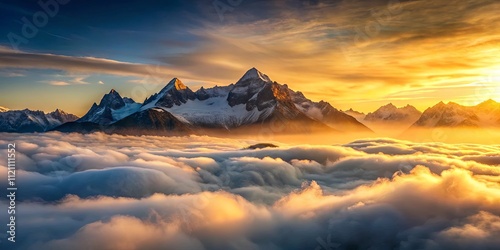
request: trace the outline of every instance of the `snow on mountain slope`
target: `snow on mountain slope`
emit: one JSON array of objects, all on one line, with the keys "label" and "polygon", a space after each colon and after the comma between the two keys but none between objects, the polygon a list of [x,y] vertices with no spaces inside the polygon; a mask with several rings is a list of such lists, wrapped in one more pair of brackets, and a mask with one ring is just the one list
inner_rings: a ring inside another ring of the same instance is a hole
[{"label": "snow on mountain slope", "polygon": [[141,108],[141,104],[137,103],[129,98],[122,98],[119,93],[112,89],[109,93],[103,96],[99,105],[94,103],[90,110],[80,119],[76,122],[90,122],[99,124],[104,125],[110,124],[126,117],[127,116],[136,112]]},{"label": "snow on mountain slope", "polygon": [[54,127],[68,122],[72,122],[77,120],[80,118],[75,115],[67,113],[62,110],[58,109],[54,110],[56,111],[46,114],[46,116],[47,118],[51,124],[51,127]]},{"label": "snow on mountain slope", "polygon": [[[206,89],[202,88],[194,93],[195,98],[192,98],[192,92],[189,88],[184,86],[179,80],[174,78],[163,90],[149,98],[147,103],[140,110],[145,110],[155,107],[160,107],[164,108],[180,119],[195,125],[212,128],[222,128],[229,129],[238,127],[247,124],[255,123],[264,119],[269,116],[273,109],[260,109],[251,105],[257,102],[258,95],[264,88],[270,84],[269,78],[255,69],[251,69],[235,84],[223,87],[218,86]],[[173,100],[165,105],[165,102],[159,101],[163,98]],[[182,86],[181,89],[174,86]],[[259,104],[266,104],[262,102]]]},{"label": "snow on mountain slope", "polygon": [[[270,78],[253,67],[243,75],[238,82],[224,87],[202,88],[194,93],[179,80],[175,78],[168,83],[166,87],[156,94],[147,99],[141,110],[147,110],[156,107],[163,108],[179,119],[193,125],[210,128],[236,129],[242,126],[266,123],[273,119],[277,119],[290,121],[294,120],[304,122],[308,121],[312,124],[318,123],[300,111],[293,103],[287,86],[272,82]],[[292,130],[297,130],[297,125]]]},{"label": "snow on mountain slope", "polygon": [[234,84],[232,84],[228,86],[216,86],[212,88],[204,89],[206,88],[202,87],[198,90],[195,93],[197,99],[200,100],[205,100],[209,98],[216,97],[227,97],[228,94],[234,86]]},{"label": "snow on mountain slope", "polygon": [[[233,106],[243,104],[247,104],[249,110],[253,108],[249,106],[254,106],[258,101],[259,93],[268,92],[270,91],[270,87],[272,83],[268,77],[261,73],[254,68],[252,68],[235,84],[228,94],[227,99],[228,105]],[[264,104],[261,101],[260,104]],[[266,77],[261,77],[263,75]],[[264,89],[267,87],[267,90]],[[249,104],[250,102],[253,104]]]},{"label": "snow on mountain slope", "polygon": [[9,109],[4,107],[1,107],[0,105],[0,112],[5,112],[9,111]]},{"label": "snow on mountain slope", "polygon": [[135,113],[137,111],[141,108],[142,104],[133,102],[135,103],[125,103],[125,106],[121,108],[116,110],[112,110],[112,116],[114,121],[117,121],[122,119],[126,117],[131,114]]},{"label": "snow on mountain slope", "polygon": [[[139,119],[147,114],[156,114],[162,110],[167,113],[169,117],[174,117],[176,122],[183,122],[186,126],[204,128],[217,128],[231,130],[253,127],[277,122],[281,125],[279,132],[305,132],[313,130],[346,131],[362,131],[371,132],[367,127],[360,123],[354,118],[332,107],[329,103],[323,102],[316,103],[306,98],[301,93],[290,90],[287,85],[282,85],[272,81],[269,77],[253,67],[243,75],[238,82],[225,86],[216,86],[212,88],[201,88],[194,92],[177,78],[172,79],[165,87],[145,100],[142,105],[129,101],[125,98],[121,98],[115,90],[104,96],[99,105],[94,104],[89,111],[79,122],[88,122],[97,123],[105,126],[119,124],[123,119],[127,119],[128,130],[132,129],[133,119]],[[141,120],[136,120],[136,124],[141,124]],[[66,126],[64,130],[69,130],[71,126]],[[75,125],[76,130],[82,127]],[[165,116],[155,116],[160,118]]]},{"label": "snow on mountain slope", "polygon": [[46,114],[41,111],[34,111],[26,109],[24,110],[11,110],[4,112],[0,112],[0,132],[22,132],[20,133],[29,132],[43,132],[53,128],[67,122],[71,122],[79,118],[74,115],[65,113],[65,112],[58,109],[51,113]]},{"label": "snow on mountain slope", "polygon": [[417,122],[412,126],[413,128],[432,127],[496,127],[500,127],[500,104],[492,100],[489,100],[476,106],[464,106],[451,102],[447,104],[441,102],[425,111]]},{"label": "snow on mountain slope", "polygon": [[363,121],[372,122],[399,122],[408,123],[412,124],[418,120],[422,113],[412,106],[408,105],[404,107],[398,108],[391,103],[377,109],[375,112],[367,114]]},{"label": "snow on mountain slope", "polygon": [[189,122],[200,126],[215,127],[223,127],[228,129],[250,123],[254,123],[258,121],[260,117],[264,116],[272,110],[261,111],[254,109],[247,112],[245,104],[240,104],[232,107],[228,104],[226,95],[222,97],[215,97],[204,100],[197,100],[189,101],[185,104],[180,106],[175,106],[167,110],[176,115],[184,119]]},{"label": "snow on mountain slope", "polygon": [[413,140],[430,140],[435,141],[458,142],[462,143],[467,142],[484,141],[490,143],[498,143],[500,124],[500,104],[491,99],[476,106],[465,106],[450,102],[446,104],[441,102],[425,110],[419,120],[416,122],[400,136],[402,139]]},{"label": "snow on mountain slope", "polygon": [[245,112],[242,112],[241,107],[234,107],[229,106],[226,100],[230,90],[228,87],[216,87],[207,89],[203,88],[194,93],[178,79],[174,78],[159,92],[146,99],[140,110],[143,111],[158,107],[168,110],[173,115],[181,121],[191,124],[195,124],[200,126],[215,127],[222,127],[227,128],[241,125],[245,120]]},{"label": "snow on mountain slope", "polygon": [[254,67],[249,70],[242,76],[238,82],[243,82],[249,80],[258,80],[269,83],[272,83],[272,80],[265,74],[264,74],[258,70]]},{"label": "snow on mountain slope", "polygon": [[141,108],[141,110],[146,110],[152,107],[156,106],[161,107],[170,108],[176,105],[177,106],[181,105],[185,103],[189,100],[196,100],[196,94],[190,89],[181,82],[178,78],[173,78],[159,93],[155,94],[149,98],[147,98]]},{"label": "snow on mountain slope", "polygon": [[[360,122],[355,118],[343,112],[338,110],[332,106],[327,102],[322,101],[318,102],[314,102],[304,96],[302,92],[296,92],[292,90],[288,89],[297,108],[311,118],[324,123],[333,128],[340,131],[361,132],[372,132],[370,129]],[[285,86],[288,88],[286,84]]]}]

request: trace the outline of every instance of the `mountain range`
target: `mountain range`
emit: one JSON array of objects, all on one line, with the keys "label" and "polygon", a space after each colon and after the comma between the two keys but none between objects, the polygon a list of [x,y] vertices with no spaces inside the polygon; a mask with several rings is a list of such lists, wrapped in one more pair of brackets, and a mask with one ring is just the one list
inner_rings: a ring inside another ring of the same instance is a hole
[{"label": "mountain range", "polygon": [[414,107],[410,105],[403,107],[399,108],[391,103],[381,107],[375,111],[366,115],[363,120],[370,123],[383,122],[387,122],[389,123],[394,122],[399,123],[403,122],[404,123],[408,123],[412,124],[418,120],[422,113]]},{"label": "mountain range", "polygon": [[449,127],[500,127],[500,104],[491,99],[473,107],[462,106],[451,102],[447,104],[442,102],[422,112],[410,105],[399,108],[391,104],[383,106],[371,113],[366,114],[352,110],[340,111],[325,101],[315,102],[307,98],[303,93],[292,90],[287,85],[272,81],[270,77],[253,67],[245,73],[236,83],[225,86],[217,86],[210,88],[202,87],[195,91],[184,85],[180,79],[174,78],[163,88],[140,103],[130,98],[121,96],[117,91],[113,90],[103,96],[99,103],[94,103],[86,114],[80,118],[59,110],[46,114],[41,111],[0,109],[0,132],[42,132],[52,130],[64,132],[78,132],[83,133],[101,131],[109,133],[165,135],[184,134],[208,134],[217,132],[228,133],[310,133],[320,131],[339,133],[365,133],[369,135],[384,129],[392,131],[396,134],[414,128]]},{"label": "mountain range", "polygon": [[34,111],[26,109],[24,110],[11,110],[4,108],[0,110],[0,132],[18,132],[23,133],[40,132],[44,132],[65,123],[74,121],[80,119],[77,116],[70,114],[58,109],[53,112],[49,113],[45,113],[42,111]]},{"label": "mountain range", "polygon": [[354,118],[340,111],[324,101],[314,102],[304,96],[303,93],[294,91],[287,86],[271,80],[270,77],[254,68],[245,73],[236,83],[220,87],[202,88],[194,92],[177,78],[172,79],[163,89],[149,97],[141,104],[129,98],[123,97],[113,89],[101,99],[100,104],[94,103],[90,109],[82,118],[54,129],[65,132],[86,132],[98,130],[117,133],[136,134],[151,134],[208,133],[214,131],[229,131],[235,133],[244,133],[256,130],[263,132],[282,133],[307,133],[317,131],[344,132],[357,132],[372,133],[372,131]]},{"label": "mountain range", "polygon": [[352,109],[345,111],[346,113],[351,115],[357,118],[361,122],[377,133],[384,135],[393,136],[397,135],[407,129],[417,121],[420,117],[422,113],[414,107],[410,105],[403,107],[397,108],[392,102],[377,109],[376,111],[366,114],[352,110]]},{"label": "mountain range", "polygon": [[413,125],[412,128],[426,128],[437,127],[460,128],[477,128],[484,127],[482,128],[500,127],[500,103],[490,99],[475,106],[463,106],[453,102],[445,103],[441,102],[426,110]]}]

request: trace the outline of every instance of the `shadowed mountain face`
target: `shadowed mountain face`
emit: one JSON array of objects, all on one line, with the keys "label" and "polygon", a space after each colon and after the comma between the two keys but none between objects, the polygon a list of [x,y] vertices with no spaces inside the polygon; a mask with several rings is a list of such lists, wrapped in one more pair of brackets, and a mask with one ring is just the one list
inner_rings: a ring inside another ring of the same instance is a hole
[{"label": "shadowed mountain face", "polygon": [[134,113],[115,123],[108,127],[109,132],[125,134],[146,135],[163,135],[186,134],[193,133],[192,129],[189,124],[184,123],[170,113],[160,108],[153,108]]},{"label": "shadowed mountain face", "polygon": [[186,103],[187,101],[196,99],[196,94],[190,89],[186,86],[178,79],[174,78],[158,93],[145,100],[143,107],[152,105],[170,108],[176,105],[178,106]]},{"label": "shadowed mountain face", "polygon": [[134,112],[138,111],[140,105],[133,100],[129,98],[122,98],[119,93],[112,89],[109,93],[104,95],[99,104],[94,103],[90,110],[80,119],[79,118],[78,122],[89,122],[96,123],[102,125],[107,125],[117,121]]},{"label": "shadowed mountain face", "polygon": [[0,112],[0,132],[18,132],[23,133],[40,132],[44,132],[65,123],[74,121],[78,119],[78,117],[74,115],[66,113],[63,111],[58,109],[53,112],[46,114],[41,111],[34,111],[26,109],[24,110],[10,110],[6,109],[2,112]]},{"label": "shadowed mountain face", "polygon": [[[185,133],[199,132],[205,129],[225,130],[240,133],[250,132],[259,127],[272,127],[275,133],[306,133],[319,131],[334,132],[370,132],[372,131],[352,117],[336,109],[326,102],[314,102],[306,98],[302,93],[293,91],[286,86],[273,81],[269,77],[253,67],[241,77],[238,82],[227,86],[208,88],[202,88],[194,92],[177,78],[173,79],[159,92],[146,99],[142,105],[131,101],[126,101],[114,90],[104,96],[99,105],[94,104],[87,114],[76,122],[90,122],[102,125],[103,130],[122,133],[139,134],[143,133],[152,134]],[[74,124],[77,133],[82,127]],[[65,131],[71,130],[67,124]]]},{"label": "shadowed mountain face", "polygon": [[292,90],[288,86],[272,81],[270,77],[252,67],[236,83],[225,86],[217,86],[193,91],[175,77],[160,91],[152,95],[141,104],[121,95],[114,90],[104,95],[99,104],[94,103],[86,115],[79,119],[75,116],[58,110],[48,114],[38,111],[11,111],[5,108],[0,109],[0,132],[43,132],[49,130],[86,133],[97,131],[126,134],[144,134],[153,135],[222,133],[249,134],[265,131],[275,134],[292,134],[324,132],[343,133],[363,133],[367,135],[374,133],[371,128],[378,133],[388,136],[398,136],[406,130],[432,128],[470,128],[487,127],[496,128],[500,127],[500,104],[491,99],[471,108],[454,103],[440,103],[426,110],[423,114],[411,105],[400,108],[390,104],[381,107],[374,112],[366,115],[350,110],[343,112],[333,107],[330,103],[323,101],[315,102],[307,98],[303,93]]}]

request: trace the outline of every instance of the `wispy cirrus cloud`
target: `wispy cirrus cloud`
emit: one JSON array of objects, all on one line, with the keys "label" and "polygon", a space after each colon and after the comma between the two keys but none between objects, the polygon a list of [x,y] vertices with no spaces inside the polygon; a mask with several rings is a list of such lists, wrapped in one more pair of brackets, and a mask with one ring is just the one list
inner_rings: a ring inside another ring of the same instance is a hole
[{"label": "wispy cirrus cloud", "polygon": [[79,85],[83,85],[92,84],[86,80],[91,75],[78,75],[70,74],[68,75],[56,75],[52,76],[57,80],[43,81],[41,82],[46,83],[53,86],[60,86]]},{"label": "wispy cirrus cloud", "polygon": [[[249,67],[256,67],[278,82],[285,83],[315,100],[323,99],[342,109],[354,107],[363,111],[372,111],[373,107],[391,101],[398,105],[412,104],[423,110],[439,101],[452,101],[469,104],[491,98],[476,86],[465,84],[475,82],[484,77],[499,75],[498,45],[500,41],[497,11],[500,7],[498,2],[493,0],[461,1],[431,1],[415,0],[411,1],[361,0],[339,1],[278,1],[245,1],[224,13],[224,21],[220,21],[218,13],[212,4],[202,3],[178,6],[187,18],[171,27],[167,22],[156,30],[154,25],[149,25],[140,37],[155,38],[154,42],[141,40],[142,44],[139,49],[132,35],[122,41],[133,41],[133,48],[116,52],[121,54],[114,58],[138,58],[159,66],[95,57],[82,57],[32,52],[17,52],[0,47],[0,68],[51,69],[90,74],[108,74],[120,76],[142,77],[152,75],[164,79],[179,77],[192,86],[234,83]],[[113,33],[113,29],[107,28],[105,33],[122,34],[121,29]],[[121,27],[129,35],[138,32]],[[443,94],[450,91],[454,94]]]},{"label": "wispy cirrus cloud", "polygon": [[[352,105],[356,102],[361,107],[391,100],[401,104],[419,98],[417,94],[406,97],[393,98],[395,93],[403,91],[418,91],[423,88],[436,87],[441,89],[428,95],[430,101],[415,105],[424,108],[438,100],[468,101],[472,99],[479,103],[483,97],[475,96],[476,88],[472,86],[462,89],[458,95],[443,95],[449,85],[461,85],[465,82],[471,83],[484,76],[498,73],[500,63],[495,56],[499,40],[498,29],[494,24],[499,20],[495,12],[500,6],[495,0],[472,1],[447,1],[317,1],[312,4],[296,6],[288,1],[274,1],[244,5],[248,10],[245,17],[229,14],[223,25],[207,23],[204,27],[190,31],[199,38],[199,45],[190,52],[159,56],[159,60],[177,67],[201,74],[218,81],[233,82],[247,67],[256,66],[280,82],[288,83],[292,88],[300,90],[315,99],[325,99],[339,105]],[[263,5],[267,7],[262,12],[252,11]],[[447,79],[435,79],[435,75],[448,75]]]},{"label": "wispy cirrus cloud", "polygon": [[0,67],[6,69],[47,69],[60,70],[72,73],[101,74],[105,74],[121,76],[127,76],[144,77],[149,76],[160,77],[164,77],[172,75],[183,75],[186,73],[175,72],[163,66],[134,63],[118,61],[104,58],[67,56],[47,53],[36,53],[32,52],[16,51],[3,47],[0,51]]}]

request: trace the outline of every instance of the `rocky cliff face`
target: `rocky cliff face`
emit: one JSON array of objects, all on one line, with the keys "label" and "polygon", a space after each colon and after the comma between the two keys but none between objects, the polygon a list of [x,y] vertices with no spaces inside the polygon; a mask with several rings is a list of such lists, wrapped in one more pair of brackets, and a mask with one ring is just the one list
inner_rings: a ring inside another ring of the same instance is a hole
[{"label": "rocky cliff face", "polygon": [[130,114],[138,110],[140,105],[130,98],[122,98],[120,94],[116,91],[113,88],[109,93],[104,95],[99,104],[94,103],[91,108],[82,118],[77,121],[82,122],[89,122],[96,123],[102,125],[107,125],[117,121]]},{"label": "rocky cliff face", "polygon": [[[243,130],[249,127],[261,126],[279,121],[283,125],[279,132],[301,132],[308,131],[312,128],[319,130],[352,132],[357,131],[370,132],[370,130],[351,116],[339,111],[326,102],[314,102],[306,98],[302,93],[291,90],[288,86],[272,81],[270,77],[254,68],[245,73],[236,83],[221,87],[201,88],[194,92],[177,78],[172,79],[162,90],[146,99],[144,103],[137,108],[130,108],[132,104],[127,103],[126,99],[120,97],[113,91],[106,95],[98,106],[96,103],[80,122],[92,122],[104,125],[115,125],[126,126],[128,131],[133,130],[133,124],[137,124],[137,128],[142,130],[143,124],[142,119],[150,120],[151,116],[145,114],[157,113],[160,109],[170,114],[170,118],[164,114],[156,117],[175,121],[176,127],[183,131],[187,131],[180,123],[184,124],[194,130],[208,128],[212,129],[237,130]],[[149,129],[157,130],[154,126]],[[123,122],[124,118],[128,122]]]},{"label": "rocky cliff face", "polygon": [[46,114],[41,111],[34,111],[26,109],[24,110],[11,110],[3,112],[0,112],[0,132],[16,132],[23,133],[40,132],[44,132],[67,122],[75,121],[78,117],[74,115],[66,113],[64,111],[57,109],[56,111]]},{"label": "rocky cliff face", "polygon": [[171,108],[175,105],[179,106],[185,103],[190,100],[195,100],[197,97],[195,93],[181,82],[178,78],[174,78],[158,93],[154,95],[149,98],[144,102],[143,107],[148,106],[156,106],[160,107]]}]

